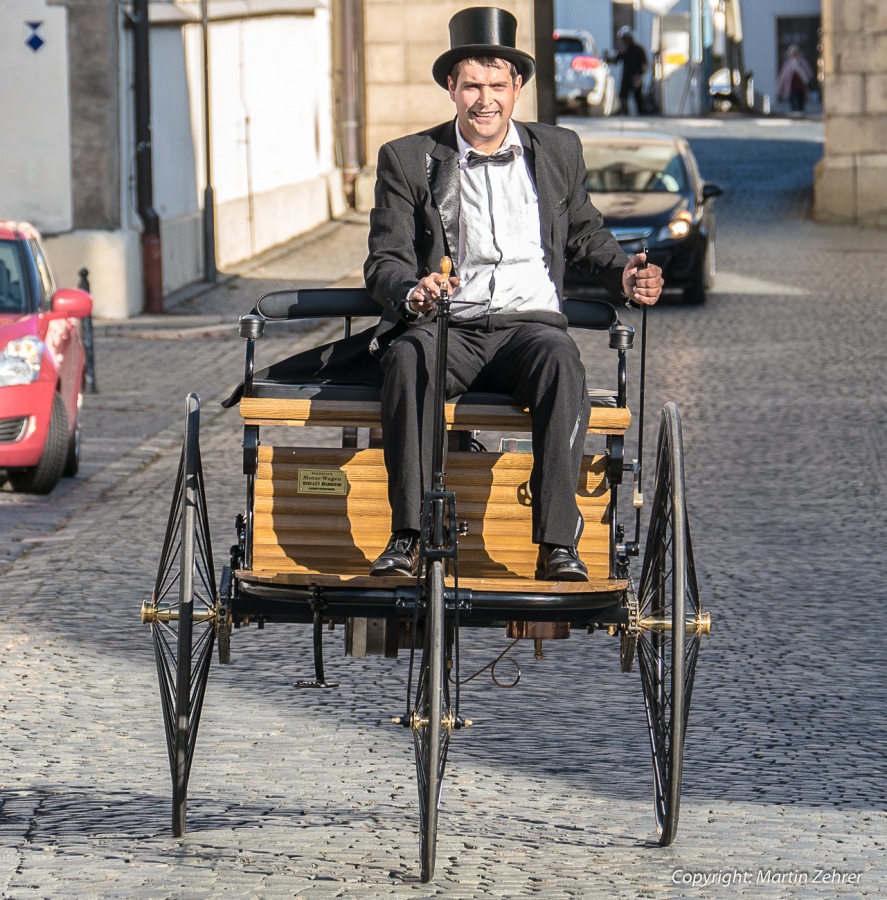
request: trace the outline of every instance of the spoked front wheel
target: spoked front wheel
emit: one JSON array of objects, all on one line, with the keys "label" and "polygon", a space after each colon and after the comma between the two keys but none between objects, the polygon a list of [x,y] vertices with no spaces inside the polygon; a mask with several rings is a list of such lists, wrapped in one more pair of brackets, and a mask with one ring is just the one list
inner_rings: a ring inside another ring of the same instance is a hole
[{"label": "spoked front wheel", "polygon": [[451,733],[454,726],[454,717],[450,706],[449,687],[446,672],[444,571],[442,560],[434,560],[427,563],[425,580],[426,608],[425,630],[422,656],[411,720],[414,741],[419,794],[421,879],[426,884],[433,877],[435,865],[438,815],[442,783]]},{"label": "spoked front wheel", "polygon": [[671,402],[663,408],[658,441],[654,496],[639,589],[639,633],[637,649],[647,715],[653,762],[654,802],[660,845],[669,846],[676,835],[680,802],[684,738],[701,637],[709,628],[709,618],[701,613],[685,500],[683,455],[680,416],[676,406]]},{"label": "spoked front wheel", "polygon": [[212,654],[219,603],[216,588],[199,445],[199,398],[193,393],[188,395],[185,436],[153,596],[143,607],[142,620],[151,623],[173,788],[173,835],[184,835],[185,827],[188,780]]}]

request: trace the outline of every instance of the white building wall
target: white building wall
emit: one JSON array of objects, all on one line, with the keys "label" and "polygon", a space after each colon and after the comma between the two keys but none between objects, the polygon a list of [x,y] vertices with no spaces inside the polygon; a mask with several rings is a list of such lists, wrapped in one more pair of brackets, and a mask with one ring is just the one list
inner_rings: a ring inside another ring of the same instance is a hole
[{"label": "white building wall", "polygon": [[[49,5],[43,0],[3,0],[0,4],[0,59],[2,63],[0,82],[0,216],[29,221],[42,231],[53,232],[70,229],[72,220],[70,143],[68,93],[67,16],[65,8]],[[29,22],[40,23],[35,34],[45,42],[35,51],[25,42],[35,31],[28,27]]]},{"label": "white building wall", "polygon": [[612,48],[612,17],[610,0],[556,0],[555,7],[555,29],[580,29],[588,31],[592,34],[601,53]]},{"label": "white building wall", "polygon": [[[275,246],[328,220],[332,211],[343,211],[342,189],[334,159],[331,84],[331,41],[329,12],[324,7],[306,15],[261,16],[209,22],[211,161],[215,206],[216,262],[220,268]],[[155,207],[161,220],[165,293],[203,278],[203,203],[205,178],[202,36],[199,24],[170,24],[152,28],[152,119]]]}]

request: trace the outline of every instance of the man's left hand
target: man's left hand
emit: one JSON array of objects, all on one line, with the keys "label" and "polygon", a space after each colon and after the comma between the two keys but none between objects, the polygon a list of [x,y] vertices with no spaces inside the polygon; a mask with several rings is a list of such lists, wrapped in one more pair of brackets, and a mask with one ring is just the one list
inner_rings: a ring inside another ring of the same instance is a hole
[{"label": "man's left hand", "polygon": [[631,300],[642,305],[654,305],[660,297],[664,284],[661,267],[649,265],[643,268],[639,268],[646,260],[646,255],[642,252],[631,257],[624,270],[622,280],[622,288],[625,295]]}]

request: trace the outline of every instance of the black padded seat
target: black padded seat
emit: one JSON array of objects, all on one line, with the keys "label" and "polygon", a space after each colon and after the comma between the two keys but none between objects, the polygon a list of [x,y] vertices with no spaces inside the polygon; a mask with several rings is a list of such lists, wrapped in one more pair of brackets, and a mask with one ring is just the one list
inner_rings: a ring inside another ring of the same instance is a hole
[{"label": "black padded seat", "polygon": [[[290,384],[266,380],[253,380],[251,397],[266,399],[330,401],[349,402],[380,402],[380,387],[357,384],[308,383]],[[516,403],[511,395],[499,393],[477,392],[468,392],[450,402],[467,405],[491,405],[512,406]],[[589,395],[592,407],[616,407],[616,396],[612,391],[591,389]]]}]

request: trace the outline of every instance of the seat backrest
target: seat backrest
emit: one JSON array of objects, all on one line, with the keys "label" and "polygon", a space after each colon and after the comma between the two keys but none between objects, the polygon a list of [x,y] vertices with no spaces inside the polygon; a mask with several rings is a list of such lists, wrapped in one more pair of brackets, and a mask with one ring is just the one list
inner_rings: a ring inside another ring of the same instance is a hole
[{"label": "seat backrest", "polygon": [[[285,291],[276,291],[265,295],[259,299],[253,311],[270,320],[290,320],[326,317],[353,317],[378,316],[381,311],[380,305],[374,301],[365,288],[320,288]],[[571,327],[599,330],[605,330],[616,323],[618,318],[614,306],[605,300],[595,298],[585,299],[565,298],[563,308]]]},{"label": "seat backrest", "polygon": [[285,291],[276,291],[262,296],[258,301],[253,311],[270,320],[290,320],[326,317],[345,317],[378,316],[381,312],[381,308],[364,288],[322,288]]}]

